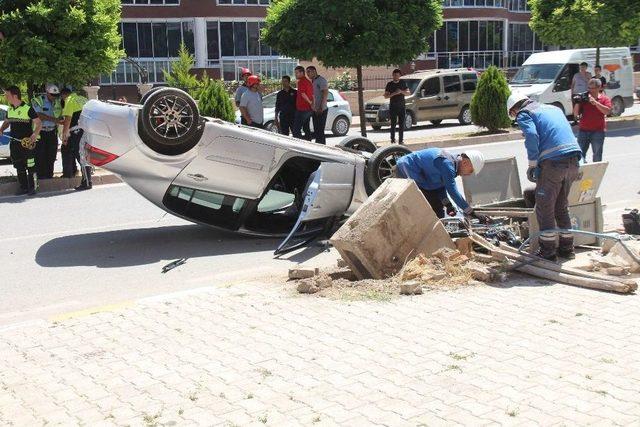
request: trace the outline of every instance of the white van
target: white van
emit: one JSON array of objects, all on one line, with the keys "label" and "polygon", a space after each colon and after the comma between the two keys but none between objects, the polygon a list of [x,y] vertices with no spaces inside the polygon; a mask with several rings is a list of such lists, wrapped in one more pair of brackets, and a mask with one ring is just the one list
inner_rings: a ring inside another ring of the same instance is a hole
[{"label": "white van", "polygon": [[[510,82],[510,89],[520,92],[541,103],[556,105],[564,111],[566,115],[572,115],[571,84],[573,77],[579,70],[579,64],[585,61],[588,65],[588,70],[593,76],[593,68],[595,64],[596,48],[541,52],[532,54],[523,64]],[[627,107],[631,107],[634,101],[633,94],[633,62],[629,48],[600,48],[600,63],[602,67],[602,74],[607,83],[604,89],[607,96],[613,100],[612,116],[620,116]]]}]

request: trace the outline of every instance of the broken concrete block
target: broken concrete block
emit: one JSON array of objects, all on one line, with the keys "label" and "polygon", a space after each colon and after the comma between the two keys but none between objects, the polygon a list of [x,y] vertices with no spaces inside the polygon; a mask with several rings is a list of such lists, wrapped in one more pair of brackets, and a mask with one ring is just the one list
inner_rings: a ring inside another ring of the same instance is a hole
[{"label": "broken concrete block", "polygon": [[472,261],[467,264],[465,268],[470,274],[473,279],[483,282],[487,282],[491,281],[492,277],[492,270],[488,267],[484,265],[477,262]]},{"label": "broken concrete block", "polygon": [[342,258],[338,258],[337,263],[337,267],[339,268],[343,268],[348,267],[348,265]]},{"label": "broken concrete block", "polygon": [[472,250],[473,241],[468,237],[463,237],[465,238],[459,238],[455,240],[455,244],[458,251],[462,254],[467,256],[471,254]]},{"label": "broken concrete block", "polygon": [[314,282],[307,280],[303,280],[298,283],[297,290],[299,293],[310,294],[317,293],[320,289]]},{"label": "broken concrete block", "polygon": [[460,256],[460,252],[456,249],[452,249],[444,247],[444,248],[439,249],[433,253],[433,256],[438,258],[442,260],[444,262],[446,261],[450,261]]},{"label": "broken concrete block", "polygon": [[441,248],[455,249],[454,243],[414,182],[410,180],[396,179],[387,179],[331,238],[331,242],[351,269],[359,279],[375,278],[382,279],[395,275],[405,263],[422,253],[429,256]]},{"label": "broken concrete block", "polygon": [[400,293],[403,295],[421,295],[423,292],[422,286],[419,282],[415,281],[409,281],[411,282],[406,282],[401,284],[400,287]]},{"label": "broken concrete block", "polygon": [[[627,265],[618,264],[618,266],[624,267],[628,266],[632,274],[640,271],[640,265],[637,261],[640,257],[640,241],[630,240],[623,243],[629,250],[629,251],[623,246],[622,242],[617,242],[611,249],[608,255],[604,257],[605,261],[611,257],[616,257],[622,260]],[[632,254],[629,253],[630,250]]]},{"label": "broken concrete block", "polygon": [[613,276],[624,276],[629,275],[630,271],[631,270],[627,267],[623,267],[617,266],[616,267],[612,267],[606,268],[606,274]]},{"label": "broken concrete block", "polygon": [[297,267],[289,269],[289,279],[305,279],[313,277],[319,274],[319,268],[301,266],[297,266]]}]

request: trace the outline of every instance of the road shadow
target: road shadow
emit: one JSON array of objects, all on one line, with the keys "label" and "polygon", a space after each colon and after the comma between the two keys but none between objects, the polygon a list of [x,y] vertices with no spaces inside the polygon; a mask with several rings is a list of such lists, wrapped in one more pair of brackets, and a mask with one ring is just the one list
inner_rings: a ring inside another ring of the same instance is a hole
[{"label": "road shadow", "polygon": [[[35,256],[36,263],[43,267],[59,267],[92,266],[100,268],[113,268],[137,266],[178,259],[218,256],[241,253],[248,253],[275,250],[281,240],[273,238],[253,238],[238,234],[196,225],[184,225],[99,232],[60,237],[51,240],[40,247]],[[312,257],[314,253],[308,252],[305,256]],[[321,251],[316,249],[315,254]]]}]

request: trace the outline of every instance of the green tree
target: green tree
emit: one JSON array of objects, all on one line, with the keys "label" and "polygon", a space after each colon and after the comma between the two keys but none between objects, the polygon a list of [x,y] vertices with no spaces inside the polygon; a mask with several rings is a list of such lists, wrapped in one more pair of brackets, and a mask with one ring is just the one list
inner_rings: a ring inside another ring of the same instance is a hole
[{"label": "green tree", "polygon": [[178,60],[172,63],[170,72],[163,70],[166,82],[168,86],[175,87],[184,90],[192,96],[195,97],[201,88],[201,83],[191,71],[195,64],[195,60],[194,56],[190,54],[183,42],[179,49],[179,55]]},{"label": "green tree", "polygon": [[495,66],[491,66],[482,74],[478,82],[477,88],[472,98],[470,106],[473,121],[476,125],[487,128],[490,132],[494,132],[502,128],[506,128],[510,126],[511,122],[506,110],[506,104],[510,91],[507,80],[503,72]]},{"label": "green tree", "polygon": [[0,84],[5,85],[26,82],[30,92],[48,82],[55,82],[77,86],[83,86],[103,73],[111,73],[124,53],[120,48],[121,38],[118,32],[121,6],[120,0],[3,0],[0,4],[0,30],[4,37],[0,41]]},{"label": "green tree", "polygon": [[198,106],[200,113],[204,116],[218,118],[230,122],[235,122],[235,112],[234,105],[224,85],[220,80],[212,79],[207,76],[203,76],[201,89],[199,90],[196,98],[198,102]]},{"label": "green tree", "polygon": [[278,51],[288,56],[304,60],[316,58],[328,67],[356,68],[357,73],[359,108],[362,135],[367,136],[362,87],[362,67],[406,63],[428,49],[427,39],[442,23],[442,0],[274,0],[267,11],[266,24],[262,32],[263,41]]},{"label": "green tree", "polygon": [[599,48],[607,46],[627,46],[636,44],[640,35],[640,0],[528,0],[532,15],[530,22],[530,27],[546,44],[579,48],[596,47],[596,62],[599,62]]}]

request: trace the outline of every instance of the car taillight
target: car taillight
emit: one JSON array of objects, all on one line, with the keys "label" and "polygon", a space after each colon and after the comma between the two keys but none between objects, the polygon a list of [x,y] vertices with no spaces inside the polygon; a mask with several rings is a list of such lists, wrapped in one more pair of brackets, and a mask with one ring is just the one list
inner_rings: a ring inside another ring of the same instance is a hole
[{"label": "car taillight", "polygon": [[118,156],[114,154],[105,151],[92,146],[86,143],[86,147],[88,155],[88,159],[91,164],[95,166],[102,166],[118,158]]}]

